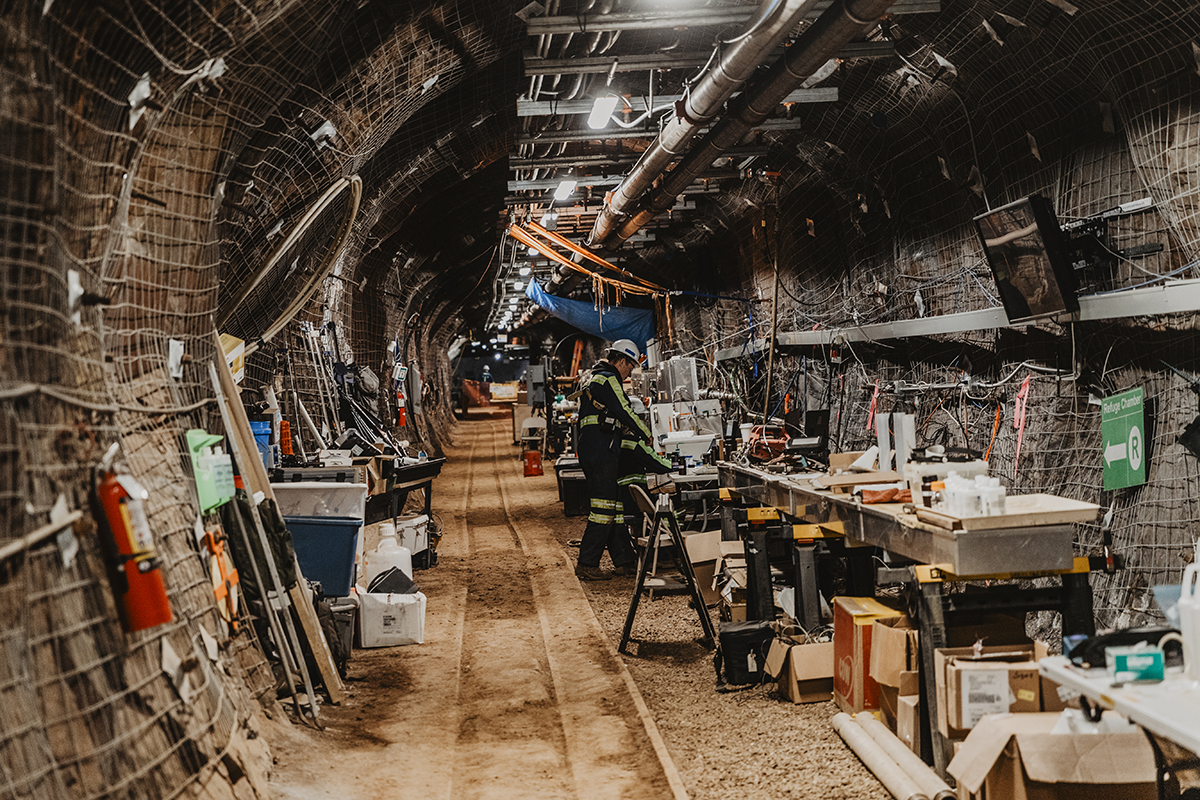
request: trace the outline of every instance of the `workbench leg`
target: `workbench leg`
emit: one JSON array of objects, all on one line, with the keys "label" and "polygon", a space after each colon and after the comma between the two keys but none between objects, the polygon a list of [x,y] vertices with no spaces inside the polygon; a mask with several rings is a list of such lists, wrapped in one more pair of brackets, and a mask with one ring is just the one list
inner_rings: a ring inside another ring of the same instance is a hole
[{"label": "workbench leg", "polygon": [[720,509],[721,523],[721,541],[736,541],[739,539],[738,526],[738,522],[733,504],[727,503],[721,503]]},{"label": "workbench leg", "polygon": [[769,621],[774,619],[774,599],[771,586],[771,574],[767,546],[767,532],[762,525],[749,526],[745,534],[745,551],[747,563],[748,594],[747,613],[747,620],[765,620]]},{"label": "workbench leg", "polygon": [[946,631],[943,604],[943,584],[938,581],[919,585],[919,597],[918,626],[920,639],[921,669],[920,697],[922,723],[927,734],[922,741],[922,757],[928,763],[931,759],[936,772],[945,778],[949,759],[948,751],[951,744],[939,733],[935,662],[935,650],[946,647]]},{"label": "workbench leg", "polygon": [[816,546],[812,544],[795,544],[793,551],[793,560],[795,580],[795,616],[802,628],[807,631],[815,630],[821,623],[820,599],[817,580],[816,555]]},{"label": "workbench leg", "polygon": [[1062,579],[1063,602],[1062,607],[1062,636],[1080,635],[1094,636],[1096,631],[1093,604],[1093,598],[1089,578],[1090,573],[1063,574]]}]

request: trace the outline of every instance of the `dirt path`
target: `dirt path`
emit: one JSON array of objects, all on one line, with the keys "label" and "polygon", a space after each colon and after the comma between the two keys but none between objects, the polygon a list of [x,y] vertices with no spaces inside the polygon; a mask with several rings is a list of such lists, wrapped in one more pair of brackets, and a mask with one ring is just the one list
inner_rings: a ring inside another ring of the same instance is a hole
[{"label": "dirt path", "polygon": [[428,599],[425,645],[379,650],[357,650],[351,663],[351,698],[344,706],[323,708],[324,732],[280,725],[270,734],[278,765],[272,788],[275,797],[293,800],[333,797],[357,800],[448,798],[672,798],[681,784],[660,740],[627,671],[613,653],[557,539],[565,521],[553,500],[553,475],[522,479],[507,420],[464,422],[455,429],[458,443],[436,485],[434,500],[445,527],[438,567],[415,575]]}]

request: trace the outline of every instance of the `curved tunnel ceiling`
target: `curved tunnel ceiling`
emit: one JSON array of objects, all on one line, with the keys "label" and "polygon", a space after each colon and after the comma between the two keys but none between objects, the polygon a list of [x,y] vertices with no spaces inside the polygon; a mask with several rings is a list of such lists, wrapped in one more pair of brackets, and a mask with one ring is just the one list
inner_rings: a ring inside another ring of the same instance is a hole
[{"label": "curved tunnel ceiling", "polygon": [[[295,281],[296,258],[275,258],[268,275],[257,276],[288,232],[327,188],[354,175],[362,178],[361,206],[333,272],[349,287],[390,286],[404,296],[397,313],[452,325],[482,326],[495,298],[482,256],[497,246],[506,219],[543,213],[550,205],[547,188],[570,172],[580,189],[559,208],[559,233],[582,241],[603,199],[655,136],[657,117],[592,133],[578,109],[605,92],[625,95],[631,108],[617,119],[636,120],[653,92],[657,108],[692,85],[715,41],[734,39],[754,15],[757,3],[711,2],[669,7],[715,19],[617,29],[603,21],[667,5],[649,0],[549,0],[540,10],[519,2],[210,2],[199,16],[164,3],[103,4],[94,18],[78,2],[53,4],[64,25],[122,55],[98,91],[122,100],[147,81],[149,99],[131,135],[144,166],[169,147],[176,162],[155,169],[155,181],[168,183],[171,168],[203,172],[216,203],[223,314],[230,316],[247,286],[282,287]],[[852,229],[889,232],[893,238],[962,225],[975,213],[1044,186],[1057,164],[1123,127],[1131,140],[1131,167],[1151,183],[1172,178],[1148,173],[1147,138],[1172,113],[1183,119],[1196,90],[1197,12],[1183,3],[1109,0],[1078,8],[1064,0],[900,0],[881,24],[871,26],[813,81],[693,184],[675,207],[609,255],[657,282],[682,287],[737,280],[722,269],[680,270],[680,264],[736,261],[736,237],[725,235],[742,217],[791,196],[780,215],[833,216]],[[245,309],[239,328],[249,337],[273,312]],[[1194,247],[1200,235],[1189,222],[1186,246]],[[1190,208],[1171,209],[1182,220],[1195,218]],[[131,209],[148,193],[133,187]],[[153,50],[138,42],[147,36],[162,43]],[[379,312],[356,307],[363,321]],[[100,49],[79,58],[102,61]],[[207,224],[198,204],[194,225]],[[546,262],[529,264],[545,275]]]}]

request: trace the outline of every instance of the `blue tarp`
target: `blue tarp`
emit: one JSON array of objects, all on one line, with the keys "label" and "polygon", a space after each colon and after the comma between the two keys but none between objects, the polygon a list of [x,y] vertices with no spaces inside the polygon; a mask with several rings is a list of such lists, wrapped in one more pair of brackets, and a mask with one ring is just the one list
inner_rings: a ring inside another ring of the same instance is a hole
[{"label": "blue tarp", "polygon": [[617,306],[606,306],[602,315],[591,302],[572,300],[547,294],[537,282],[531,279],[527,285],[525,293],[534,303],[565,322],[583,331],[611,341],[626,338],[632,340],[644,351],[646,342],[655,336],[653,311],[648,309],[636,309]]}]

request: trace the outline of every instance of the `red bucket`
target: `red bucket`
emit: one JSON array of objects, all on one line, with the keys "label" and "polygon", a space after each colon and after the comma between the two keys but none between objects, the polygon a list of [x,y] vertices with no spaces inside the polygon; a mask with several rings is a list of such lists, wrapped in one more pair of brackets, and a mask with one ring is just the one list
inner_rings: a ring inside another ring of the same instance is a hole
[{"label": "red bucket", "polygon": [[534,450],[524,451],[524,477],[535,476],[540,476],[544,474],[542,464],[541,455],[540,451]]}]

